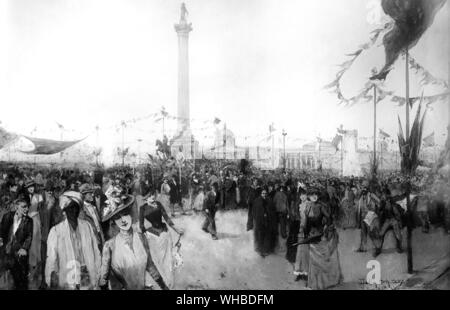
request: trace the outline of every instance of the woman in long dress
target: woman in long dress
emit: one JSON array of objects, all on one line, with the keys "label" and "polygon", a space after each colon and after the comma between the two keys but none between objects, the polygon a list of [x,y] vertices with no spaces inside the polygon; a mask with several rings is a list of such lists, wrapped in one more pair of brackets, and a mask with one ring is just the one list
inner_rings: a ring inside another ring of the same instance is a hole
[{"label": "woman in long dress", "polygon": [[306,192],[301,188],[299,193],[300,197],[299,211],[300,219],[300,225],[299,229],[298,240],[300,243],[297,247],[296,257],[294,267],[294,274],[296,277],[296,281],[301,279],[306,280],[308,275],[309,269],[309,254],[310,248],[308,243],[301,243],[308,237],[306,229],[306,215],[309,211],[310,206],[310,202],[308,201]]},{"label": "woman in long dress", "polygon": [[157,199],[162,205],[167,214],[171,213],[170,212],[170,194],[169,194],[171,189],[169,183],[168,185],[168,181],[167,177],[164,177],[163,182],[161,185],[160,192]]},{"label": "woman in long dress", "polygon": [[345,195],[341,202],[340,227],[344,229],[355,228],[356,228],[357,224],[356,218],[356,214],[355,195],[353,190],[348,186],[345,191]]},{"label": "woman in long dress", "polygon": [[203,205],[205,197],[205,193],[203,185],[200,185],[199,188],[198,192],[195,197],[193,204],[193,210],[196,212],[201,212],[203,208]]},{"label": "woman in long dress", "polygon": [[307,231],[309,232],[310,248],[308,282],[307,286],[312,289],[326,289],[338,285],[342,280],[342,275],[339,258],[338,247],[338,235],[334,226],[331,222],[330,213],[326,206],[317,201],[318,195],[318,191],[312,191],[310,196],[311,206],[307,211],[306,220]]},{"label": "woman in long dress", "polygon": [[110,221],[119,228],[119,232],[115,236],[107,241],[103,247],[102,258],[99,281],[99,287],[104,290],[110,288],[133,290],[151,289],[152,285],[151,277],[162,289],[168,289],[154,263],[151,256],[147,239],[137,229],[132,226],[132,218],[130,214],[130,206],[133,202],[133,198],[129,196],[123,200],[121,204],[115,206],[103,217],[102,222]]},{"label": "woman in long dress", "polygon": [[166,211],[160,202],[155,200],[155,192],[151,191],[145,198],[147,202],[140,208],[140,220],[139,222],[141,231],[144,233],[148,241],[152,258],[164,281],[169,288],[173,288],[174,284],[175,268],[174,252],[173,250],[174,246],[172,237],[167,226],[170,226],[175,233],[182,235],[183,231],[177,228],[169,217]]}]

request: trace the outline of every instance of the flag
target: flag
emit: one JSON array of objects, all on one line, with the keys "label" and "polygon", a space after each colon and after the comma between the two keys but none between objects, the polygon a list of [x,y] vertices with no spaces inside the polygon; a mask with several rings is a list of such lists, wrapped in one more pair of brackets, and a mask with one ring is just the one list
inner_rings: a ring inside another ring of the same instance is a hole
[{"label": "flag", "polygon": [[433,133],[423,139],[424,147],[431,147],[435,145],[435,136],[434,131]]},{"label": "flag", "polygon": [[276,131],[276,130],[273,123],[269,126],[269,132],[271,133],[275,131]]},{"label": "flag", "polygon": [[372,80],[384,80],[390,71],[392,66],[402,52],[415,46],[421,37],[433,22],[436,14],[442,7],[446,0],[382,0],[382,5],[383,11],[393,19],[395,23],[391,30],[384,35],[383,42],[385,50],[385,65],[379,73],[369,78]]},{"label": "flag", "polygon": [[56,123],[59,128],[59,129],[63,130],[64,128],[65,127],[61,124],[57,122]]},{"label": "flag", "polygon": [[347,132],[343,129],[343,125],[340,125],[339,129],[338,127],[337,130],[337,134],[341,135],[345,135],[346,133]]},{"label": "flag", "polygon": [[213,122],[215,126],[216,125],[218,124],[222,121],[220,119],[216,117]]},{"label": "flag", "polygon": [[337,149],[335,150],[339,150],[339,147],[338,147],[342,140],[342,135],[336,134],[331,143],[332,143],[332,145]]},{"label": "flag", "polygon": [[391,136],[385,132],[381,129],[379,129],[379,134],[383,139],[388,138]]}]

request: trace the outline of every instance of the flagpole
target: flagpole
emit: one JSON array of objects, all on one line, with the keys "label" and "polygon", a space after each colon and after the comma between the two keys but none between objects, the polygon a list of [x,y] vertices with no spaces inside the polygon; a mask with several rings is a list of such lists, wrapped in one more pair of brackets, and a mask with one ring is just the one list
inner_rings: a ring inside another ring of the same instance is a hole
[{"label": "flagpole", "polygon": [[380,148],[379,169],[381,173],[382,164],[383,160],[383,141],[380,141]]},{"label": "flagpole", "polygon": [[275,169],[274,154],[275,154],[274,151],[274,140],[273,127],[272,125],[272,129],[271,133],[272,137],[271,136],[272,140],[272,153],[271,151],[272,155],[272,168]]},{"label": "flagpole", "polygon": [[[411,274],[413,273],[413,268],[412,245],[412,218],[410,202],[410,195],[409,166],[408,164],[406,173],[407,175],[407,190],[406,194],[407,212],[407,263],[408,273]],[[409,116],[410,111],[409,84],[409,49],[407,46],[405,56],[405,70],[406,92],[406,142],[407,140],[406,150],[407,158],[409,158],[410,150],[410,144],[409,137],[410,139]]]},{"label": "flagpole", "polygon": [[373,86],[374,98],[374,132],[373,151],[373,169],[374,177],[375,177],[377,172],[376,165],[376,142],[377,116],[377,106],[376,108],[377,102],[377,94],[375,82]]},{"label": "flagpole", "polygon": [[[449,95],[448,110],[448,124],[447,131],[448,129],[447,138],[447,143],[446,143],[450,148],[450,97]],[[448,85],[450,88],[450,56],[448,59]],[[450,1],[447,1],[448,12],[450,12]],[[450,38],[448,38],[448,48],[450,51]],[[448,24],[448,33],[450,33],[450,21]]]},{"label": "flagpole", "polygon": [[343,157],[343,138],[342,136],[341,143],[341,174],[343,177],[344,173]]}]

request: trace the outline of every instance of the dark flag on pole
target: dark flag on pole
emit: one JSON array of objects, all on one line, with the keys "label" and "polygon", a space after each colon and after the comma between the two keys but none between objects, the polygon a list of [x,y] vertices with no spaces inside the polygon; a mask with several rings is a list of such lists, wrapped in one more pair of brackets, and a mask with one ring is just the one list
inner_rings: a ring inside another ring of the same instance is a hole
[{"label": "dark flag on pole", "polygon": [[446,0],[382,0],[382,5],[383,11],[393,19],[395,23],[392,29],[384,35],[383,42],[385,49],[385,64],[379,73],[369,78],[372,80],[385,80],[393,65],[400,55],[406,48],[410,49],[415,46],[421,37],[433,22],[436,14],[442,7]]},{"label": "dark flag on pole", "polygon": [[336,134],[331,143],[332,143],[332,144],[336,149],[337,152],[339,149],[339,144],[341,143],[342,139],[342,135]]},{"label": "dark flag on pole", "polygon": [[391,136],[385,132],[381,129],[379,129],[379,134],[384,140],[384,138],[388,138]]}]

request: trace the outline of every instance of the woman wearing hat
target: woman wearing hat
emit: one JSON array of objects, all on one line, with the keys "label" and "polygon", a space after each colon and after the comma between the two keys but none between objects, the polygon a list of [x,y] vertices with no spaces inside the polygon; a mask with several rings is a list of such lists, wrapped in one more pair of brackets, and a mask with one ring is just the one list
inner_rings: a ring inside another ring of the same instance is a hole
[{"label": "woman wearing hat", "polygon": [[331,221],[330,214],[327,207],[322,203],[318,201],[319,192],[316,188],[309,193],[310,207],[305,211],[306,219],[306,231],[309,236],[309,244],[310,248],[309,255],[309,269],[307,287],[314,289],[326,289],[330,287],[338,285],[342,280],[342,275],[339,258],[338,247],[338,236],[335,228]]},{"label": "woman wearing hat", "polygon": [[310,201],[308,200],[307,193],[303,188],[300,188],[298,193],[299,197],[298,205],[300,222],[299,228],[298,239],[300,243],[297,247],[295,262],[294,267],[294,274],[296,277],[296,281],[302,279],[306,280],[309,270],[309,243],[302,243],[302,241],[308,238],[308,233],[306,230],[306,216],[309,212],[311,205]]},{"label": "woman wearing hat", "polygon": [[106,242],[103,249],[99,285],[103,289],[107,289],[108,285],[113,288],[132,290],[150,289],[152,285],[151,277],[162,289],[168,289],[156,267],[152,259],[148,242],[144,235],[135,228],[132,227],[132,218],[130,214],[130,207],[134,201],[133,195],[123,195],[119,203],[110,203],[102,219],[103,222],[110,221],[119,228],[119,232],[114,237]]},{"label": "woman wearing hat", "polygon": [[30,204],[28,216],[33,220],[33,236],[31,245],[29,253],[29,258],[30,272],[32,279],[36,279],[39,274],[39,268],[43,266],[41,266],[41,252],[42,230],[42,224],[41,220],[40,211],[44,202],[44,199],[42,195],[36,192],[36,184],[34,180],[30,180],[25,183],[25,187],[26,193],[30,200]]},{"label": "woman wearing hat", "polygon": [[168,183],[168,175],[166,174],[164,174],[163,183],[161,184],[160,193],[158,196],[158,201],[161,203],[167,214],[170,212],[170,191],[171,189],[169,184]]},{"label": "woman wearing hat", "polygon": [[183,234],[182,230],[176,227],[161,204],[161,203],[155,200],[155,191],[151,190],[144,198],[146,202],[140,209],[139,215],[140,217],[139,222],[141,231],[144,233],[148,240],[152,257],[155,264],[168,287],[172,288],[174,284],[174,275],[175,265],[173,247],[174,247],[172,238],[167,226],[167,225],[179,235]]}]

